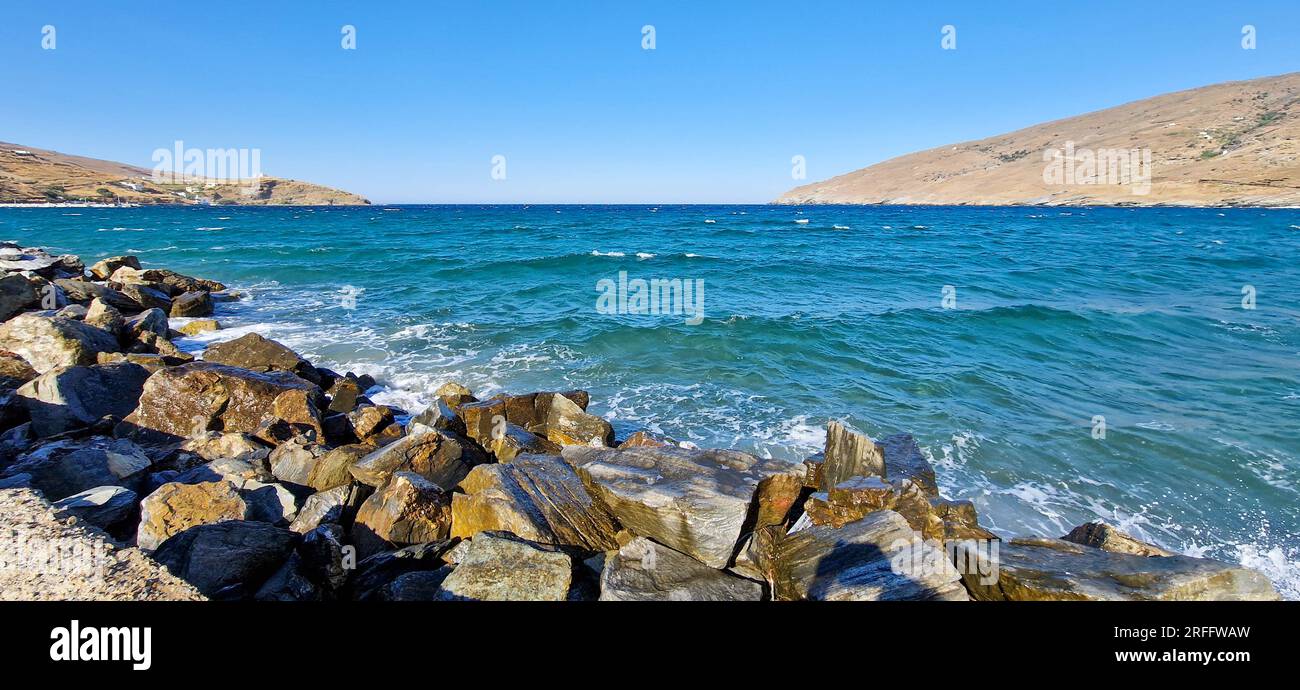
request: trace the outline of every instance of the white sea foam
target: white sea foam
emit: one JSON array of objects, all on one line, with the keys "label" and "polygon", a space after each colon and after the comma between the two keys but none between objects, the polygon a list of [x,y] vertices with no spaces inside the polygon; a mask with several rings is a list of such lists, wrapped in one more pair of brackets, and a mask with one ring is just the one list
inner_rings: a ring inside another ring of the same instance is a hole
[{"label": "white sea foam", "polygon": [[591,255],[594,256],[617,257],[621,257],[625,256],[625,252],[611,252],[603,253],[598,250],[592,250]]},{"label": "white sea foam", "polygon": [[636,255],[637,258],[643,260],[653,258],[657,255],[653,253],[639,252]]}]

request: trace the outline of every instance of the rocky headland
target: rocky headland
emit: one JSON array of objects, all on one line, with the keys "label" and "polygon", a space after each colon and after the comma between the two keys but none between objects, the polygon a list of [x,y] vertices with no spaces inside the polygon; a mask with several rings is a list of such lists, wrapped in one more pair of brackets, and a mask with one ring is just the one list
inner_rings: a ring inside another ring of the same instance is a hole
[{"label": "rocky headland", "polygon": [[1087,523],[1060,537],[1002,538],[981,526],[973,504],[941,497],[933,469],[907,433],[876,440],[831,421],[824,450],[800,462],[776,461],[733,450],[689,448],[644,430],[618,440],[609,421],[587,412],[591,396],[580,390],[530,392],[481,398],[455,382],[438,387],[425,410],[398,410],[367,399],[375,380],[314,365],[283,345],[253,333],[211,346],[198,358],[173,344],[181,335],[219,329],[219,305],[240,296],[221,283],[143,264],[134,256],[109,257],[88,267],[77,257],[3,243],[0,250],[0,519],[6,538],[0,552],[0,599],[506,600],[1267,600],[1279,597],[1264,575],[1240,566],[1171,553],[1100,523]]}]

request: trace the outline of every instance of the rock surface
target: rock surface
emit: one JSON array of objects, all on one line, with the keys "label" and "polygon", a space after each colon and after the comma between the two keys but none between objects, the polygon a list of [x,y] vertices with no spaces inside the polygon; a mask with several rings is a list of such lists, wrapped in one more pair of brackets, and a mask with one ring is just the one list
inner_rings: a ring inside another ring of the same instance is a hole
[{"label": "rock surface", "polygon": [[609,507],[618,521],[631,532],[651,539],[689,555],[714,568],[724,568],[733,556],[762,481],[781,474],[801,479],[803,470],[798,466],[771,460],[761,460],[744,452],[717,450],[692,450],[664,447],[639,447],[612,449],[572,446],[564,449],[563,458],[574,467],[592,496]]},{"label": "rock surface", "polygon": [[142,449],[128,440],[95,436],[85,439],[59,439],[42,444],[22,456],[4,472],[5,477],[23,472],[31,476],[30,485],[39,490],[50,500],[59,500],[86,490],[102,486],[113,485],[135,488],[152,462]]},{"label": "rock surface", "polygon": [[249,333],[236,339],[211,345],[204,353],[204,360],[260,372],[289,372],[315,384],[319,384],[321,380],[319,374],[312,365],[292,350],[276,341],[268,339],[255,333]]},{"label": "rock surface", "polygon": [[513,601],[563,601],[567,599],[572,579],[572,559],[564,553],[531,543],[505,532],[484,532],[475,537],[462,555],[459,562],[438,588],[435,598],[442,600]]},{"label": "rock surface", "polygon": [[606,559],[600,581],[600,601],[760,601],[764,590],[759,583],[729,575],[708,567],[685,555],[641,537],[637,537],[625,545],[612,557]]},{"label": "rock surface", "polygon": [[465,477],[474,466],[486,460],[479,451],[471,447],[468,441],[440,431],[429,431],[425,433],[415,433],[374,451],[352,465],[349,471],[357,480],[368,485],[377,487],[383,485],[394,472],[403,471],[413,472],[442,487],[454,487]]},{"label": "rock surface", "polygon": [[1144,556],[1172,556],[1176,554],[1153,545],[1140,541],[1104,522],[1094,521],[1077,526],[1061,538],[1062,540],[1093,547],[1112,552]]},{"label": "rock surface", "polygon": [[71,495],[54,503],[53,507],[63,515],[70,515],[102,529],[110,529],[115,528],[133,517],[136,508],[137,496],[135,492],[120,486],[99,486]]},{"label": "rock surface", "polygon": [[850,429],[835,420],[827,424],[827,435],[824,453],[824,462],[821,468],[821,490],[827,491],[844,481],[856,477],[885,476],[885,461],[883,449],[866,436]]},{"label": "rock surface", "polygon": [[153,557],[171,572],[187,581],[207,596],[222,599],[246,598],[255,593],[262,582],[275,572],[288,556],[300,538],[296,533],[262,522],[231,521],[197,526],[171,537],[154,552]]},{"label": "rock surface", "polygon": [[450,497],[442,488],[414,472],[396,472],[386,484],[362,503],[353,526],[353,538],[359,556],[363,558],[389,549],[446,538],[451,524]]},{"label": "rock surface", "polygon": [[106,365],[59,367],[52,369],[21,387],[18,391],[31,416],[33,431],[40,436],[51,436],[72,429],[90,426],[107,414],[120,418],[128,415],[135,409],[146,381],[150,375],[148,370],[132,362]]},{"label": "rock surface", "polygon": [[115,352],[120,348],[117,339],[107,332],[81,322],[64,317],[54,317],[31,313],[16,316],[0,325],[0,348],[17,354],[25,360],[40,374],[60,366],[91,365],[97,363],[97,355],[102,352]]},{"label": "rock surface", "polygon": [[137,546],[148,551],[158,548],[165,540],[194,526],[236,520],[247,520],[253,515],[253,509],[236,485],[227,480],[194,484],[174,483],[164,484],[144,499],[141,503],[141,519],[137,534]]}]

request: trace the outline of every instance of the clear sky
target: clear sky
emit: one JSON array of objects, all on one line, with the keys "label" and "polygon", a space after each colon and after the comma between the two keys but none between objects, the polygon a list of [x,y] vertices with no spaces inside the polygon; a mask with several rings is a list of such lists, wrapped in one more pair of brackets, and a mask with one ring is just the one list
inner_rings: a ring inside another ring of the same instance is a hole
[{"label": "clear sky", "polygon": [[[811,182],[915,150],[981,137],[1179,89],[1300,70],[1300,4],[1297,0],[1142,2],[733,1],[501,0],[382,2],[108,2],[4,0],[0,5],[0,140],[152,167],[152,152],[181,140],[199,148],[260,148],[263,173],[342,187],[378,202],[571,202],[576,203],[767,202],[792,186],[791,157],[804,155]],[[1256,26],[1257,49],[1242,49],[1242,26]],[[356,50],[341,48],[343,25],[356,26]],[[943,26],[956,27],[957,50],[942,50]],[[491,177],[494,155],[506,156],[506,180]],[[642,49],[642,26],[655,26],[655,50]],[[42,27],[55,26],[55,50],[42,50]]]}]

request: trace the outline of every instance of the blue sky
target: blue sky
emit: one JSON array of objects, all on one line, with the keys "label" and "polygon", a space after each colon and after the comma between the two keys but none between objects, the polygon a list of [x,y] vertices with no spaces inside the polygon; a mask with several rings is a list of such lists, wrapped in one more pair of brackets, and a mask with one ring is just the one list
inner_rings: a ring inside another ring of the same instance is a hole
[{"label": "blue sky", "polygon": [[[830,177],[911,151],[986,136],[1174,90],[1300,70],[1300,2],[875,2],[644,2],[626,1],[329,2],[105,3],[76,0],[38,3],[9,1],[0,6],[0,61],[5,85],[0,104],[0,140],[152,167],[151,153],[178,140],[202,148],[259,148],[264,173],[342,187],[381,202],[762,203],[791,187],[791,156],[805,156],[809,181]],[[342,50],[340,29],[345,23],[357,27],[357,50]],[[1257,49],[1241,49],[1241,29],[1246,23],[1257,27]],[[941,50],[942,26],[957,27],[957,50]],[[493,155],[506,156],[506,180],[490,178]],[[40,48],[44,25],[56,28],[56,50]],[[643,50],[641,27],[655,26],[656,50]]]}]

